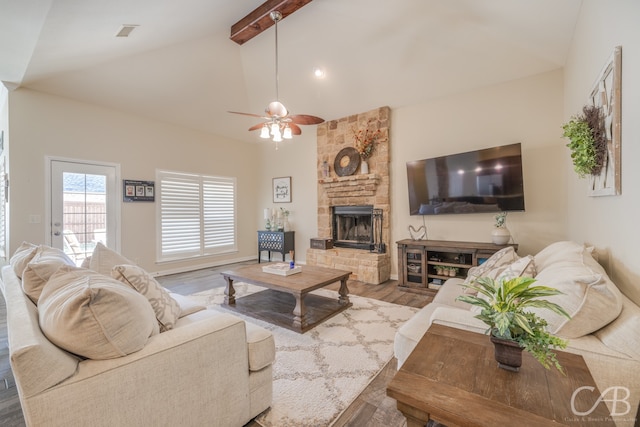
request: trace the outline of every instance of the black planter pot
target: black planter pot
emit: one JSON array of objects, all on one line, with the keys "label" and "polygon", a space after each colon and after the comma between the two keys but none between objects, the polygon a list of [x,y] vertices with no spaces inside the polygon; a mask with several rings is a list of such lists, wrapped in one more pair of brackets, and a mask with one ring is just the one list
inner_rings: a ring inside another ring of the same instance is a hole
[{"label": "black planter pot", "polygon": [[498,363],[498,367],[513,372],[518,372],[522,363],[522,354],[523,348],[515,341],[503,339],[492,336],[490,338],[494,345],[494,354],[495,358]]}]

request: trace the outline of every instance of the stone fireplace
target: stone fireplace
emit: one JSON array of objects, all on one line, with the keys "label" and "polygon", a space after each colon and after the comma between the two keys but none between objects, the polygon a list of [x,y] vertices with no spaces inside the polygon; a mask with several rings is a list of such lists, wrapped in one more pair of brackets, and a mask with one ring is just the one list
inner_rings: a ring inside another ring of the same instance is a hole
[{"label": "stone fireplace", "polygon": [[[318,208],[318,237],[333,239],[334,247],[330,249],[308,249],[306,259],[307,264],[353,271],[351,278],[373,284],[383,283],[389,279],[391,268],[391,258],[388,252],[390,236],[389,228],[390,217],[389,175],[390,111],[389,107],[384,107],[367,112],[350,116],[318,125],[317,132]],[[369,173],[363,174],[359,167],[353,175],[343,176],[336,175],[333,165],[337,154],[344,148],[354,146],[354,132],[367,127],[381,131],[379,140],[372,155],[368,160]],[[328,177],[323,176],[322,166],[325,161],[330,165],[330,173]]]}]

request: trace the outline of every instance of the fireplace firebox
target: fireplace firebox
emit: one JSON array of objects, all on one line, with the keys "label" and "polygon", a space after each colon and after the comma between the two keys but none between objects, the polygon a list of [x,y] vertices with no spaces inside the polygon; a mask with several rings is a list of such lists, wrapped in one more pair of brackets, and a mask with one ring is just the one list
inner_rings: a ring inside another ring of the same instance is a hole
[{"label": "fireplace firebox", "polygon": [[382,215],[382,211],[370,205],[363,205],[359,206],[336,206],[332,207],[333,246],[338,247],[342,247],[367,250],[381,253],[385,252],[381,237]]}]

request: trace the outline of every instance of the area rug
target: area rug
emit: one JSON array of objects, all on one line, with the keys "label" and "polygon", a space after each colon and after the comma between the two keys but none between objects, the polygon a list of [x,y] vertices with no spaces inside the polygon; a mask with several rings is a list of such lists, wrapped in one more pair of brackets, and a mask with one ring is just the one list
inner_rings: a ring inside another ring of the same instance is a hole
[{"label": "area rug", "polygon": [[[310,426],[331,426],[393,357],[393,341],[396,330],[414,315],[418,309],[357,296],[349,295],[353,306],[329,319],[304,334],[300,334],[226,309],[221,305],[224,298],[224,288],[218,288],[188,296],[193,300],[212,309],[231,312],[247,321],[260,325],[273,333],[276,346],[276,360],[274,366],[273,402],[271,408],[255,419],[263,427]],[[234,283],[237,298],[265,289],[244,283]],[[339,293],[321,288],[313,293],[337,299]]]}]

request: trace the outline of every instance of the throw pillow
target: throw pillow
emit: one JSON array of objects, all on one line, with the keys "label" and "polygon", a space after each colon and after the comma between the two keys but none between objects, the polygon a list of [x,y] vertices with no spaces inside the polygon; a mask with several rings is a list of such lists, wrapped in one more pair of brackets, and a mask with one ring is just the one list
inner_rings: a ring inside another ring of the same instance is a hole
[{"label": "throw pillow", "polygon": [[112,269],[117,265],[126,264],[134,265],[135,263],[129,260],[114,250],[108,248],[100,242],[98,242],[95,247],[88,265],[90,269],[110,277]]},{"label": "throw pillow", "polygon": [[502,249],[495,253],[481,265],[469,268],[467,277],[464,282],[465,285],[471,284],[475,280],[480,277],[490,277],[494,279],[509,265],[518,259],[518,257],[513,247],[509,246]]},{"label": "throw pillow", "polygon": [[604,270],[593,258],[588,250],[583,248],[580,260],[565,260],[559,259],[557,263],[548,263],[546,268],[539,271],[536,277],[538,285],[548,286],[560,290],[562,294],[544,298],[561,306],[571,315],[571,320],[545,309],[531,309],[537,314],[548,322],[548,329],[550,333],[559,335],[566,338],[577,338],[591,333],[605,326],[618,317],[622,309],[623,296],[606,274]]},{"label": "throw pillow", "polygon": [[507,281],[519,277],[526,277],[531,278],[535,277],[536,273],[536,269],[534,259],[532,255],[527,255],[508,265],[505,268],[497,277],[496,280],[499,281],[505,280]]},{"label": "throw pillow", "polygon": [[158,322],[160,326],[160,332],[164,332],[173,328],[181,313],[181,309],[179,303],[171,297],[169,293],[150,275],[140,267],[132,265],[119,265],[114,267],[111,273],[112,277],[134,289],[141,294],[146,297],[154,311]]},{"label": "throw pillow", "polygon": [[38,246],[27,242],[23,242],[14,253],[10,259],[10,263],[13,268],[16,275],[19,279],[22,279],[23,272],[27,265],[33,258],[38,248]]},{"label": "throw pillow", "polygon": [[24,293],[37,305],[43,288],[52,275],[62,266],[75,266],[74,261],[69,258],[62,250],[43,245],[40,245],[37,249],[33,257],[24,270],[22,276],[22,285]]},{"label": "throw pillow", "polygon": [[61,267],[50,279],[42,291],[38,308],[41,329],[47,338],[56,345],[74,354],[91,359],[110,359],[124,356],[140,350],[145,346],[150,336],[158,333],[158,326],[154,313],[146,299],[134,290],[111,278],[92,271],[76,267]]},{"label": "throw pillow", "polygon": [[535,255],[534,258],[537,270],[540,271],[544,270],[548,266],[554,264],[556,265],[560,262],[567,262],[569,263],[582,262],[582,254],[585,246],[571,241],[561,241],[550,244]]}]

